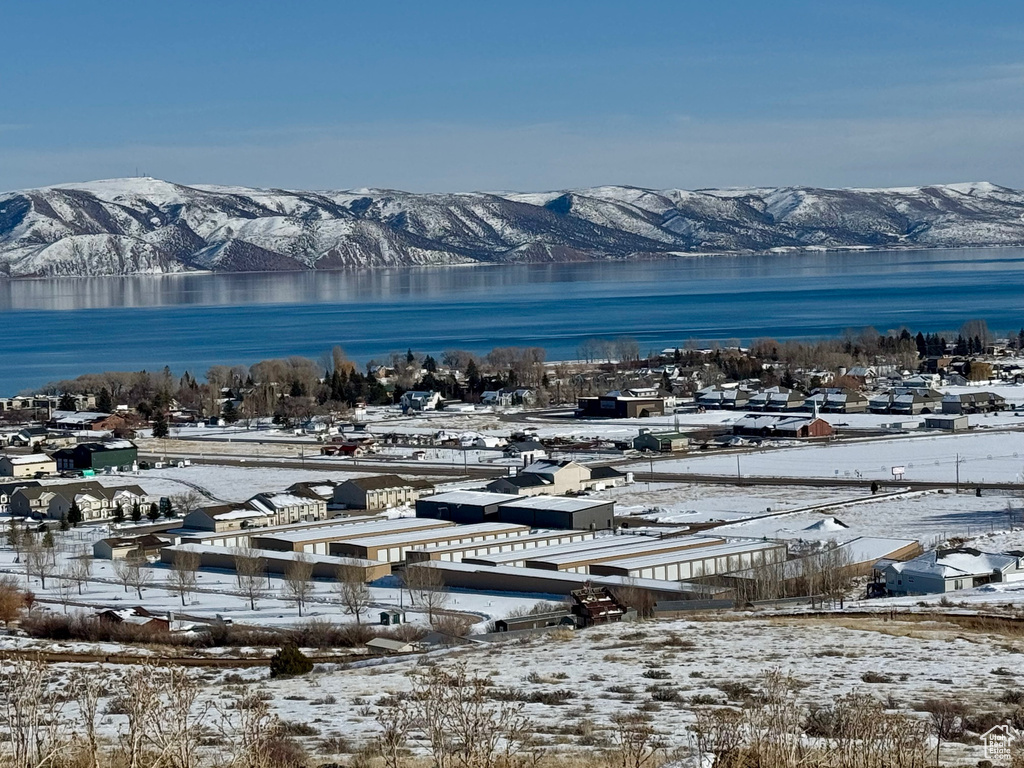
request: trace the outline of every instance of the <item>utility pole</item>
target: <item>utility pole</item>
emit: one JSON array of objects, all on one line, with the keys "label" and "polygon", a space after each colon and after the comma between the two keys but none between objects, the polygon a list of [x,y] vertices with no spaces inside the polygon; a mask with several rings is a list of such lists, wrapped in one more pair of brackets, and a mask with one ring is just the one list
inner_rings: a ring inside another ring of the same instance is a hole
[{"label": "utility pole", "polygon": [[958,495],[960,490],[959,468],[961,461],[958,452],[956,455],[956,485],[955,491]]},{"label": "utility pole", "polygon": [[736,455],[737,471],[737,479],[739,484],[742,484],[742,479],[740,463],[740,455],[738,454]]}]

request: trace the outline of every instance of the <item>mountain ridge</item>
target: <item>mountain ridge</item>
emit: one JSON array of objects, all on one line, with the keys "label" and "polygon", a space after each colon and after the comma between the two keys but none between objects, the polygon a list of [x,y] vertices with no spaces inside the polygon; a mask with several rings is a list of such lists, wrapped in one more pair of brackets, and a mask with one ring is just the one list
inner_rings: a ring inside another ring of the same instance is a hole
[{"label": "mountain ridge", "polygon": [[117,275],[195,271],[269,271],[489,263],[558,262],[604,259],[626,260],[690,254],[731,254],[799,250],[978,247],[1024,245],[1024,192],[986,182],[887,188],[763,187],[689,190],[614,186],[543,192],[412,193],[385,189],[331,190],[289,190],[210,185],[185,185],[144,177],[48,186],[0,194],[0,275],[13,277]]}]

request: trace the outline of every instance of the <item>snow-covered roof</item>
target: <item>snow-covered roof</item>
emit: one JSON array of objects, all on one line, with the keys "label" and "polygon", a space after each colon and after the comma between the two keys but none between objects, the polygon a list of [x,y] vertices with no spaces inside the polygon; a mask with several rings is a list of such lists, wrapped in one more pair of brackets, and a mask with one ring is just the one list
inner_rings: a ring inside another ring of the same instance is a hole
[{"label": "snow-covered roof", "polygon": [[1019,558],[1009,554],[987,553],[969,549],[937,550],[926,553],[912,560],[891,565],[891,569],[904,574],[935,576],[945,579],[971,575],[989,574],[993,572],[1019,567]]},{"label": "snow-covered roof", "polygon": [[26,465],[53,462],[52,458],[45,454],[31,454],[29,455],[4,455],[0,457],[7,460],[13,465]]},{"label": "snow-covered roof", "polygon": [[518,499],[501,504],[504,506],[514,508],[541,509],[555,511],[578,512],[613,503],[608,500],[602,499],[597,500],[569,497],[541,495]]},{"label": "snow-covered roof", "polygon": [[454,504],[482,505],[503,504],[517,500],[522,497],[514,494],[505,494],[480,491],[452,491],[450,492],[437,494],[425,497],[423,500],[435,503]]}]

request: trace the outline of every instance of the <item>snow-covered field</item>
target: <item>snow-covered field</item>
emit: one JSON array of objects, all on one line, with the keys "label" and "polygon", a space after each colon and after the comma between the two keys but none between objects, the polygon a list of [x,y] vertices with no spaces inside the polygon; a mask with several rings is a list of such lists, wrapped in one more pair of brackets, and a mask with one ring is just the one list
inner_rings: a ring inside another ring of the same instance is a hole
[{"label": "snow-covered field", "polygon": [[[891,469],[896,466],[906,467],[904,479],[914,481],[934,481],[953,482],[956,478],[958,457],[960,482],[1022,482],[1024,478],[1024,432],[1003,432],[916,436],[853,442],[825,443],[765,450],[739,455],[739,471],[746,477],[828,477],[892,480]],[[691,473],[733,476],[737,474],[737,455],[694,455],[656,463],[656,470],[668,473]],[[649,463],[643,462],[629,466],[636,472],[648,471]]]},{"label": "snow-covered field", "polygon": [[[592,749],[612,743],[611,717],[641,709],[651,714],[655,728],[677,758],[685,758],[693,740],[694,707],[710,704],[740,703],[744,688],[756,691],[761,673],[775,668],[795,678],[798,705],[829,703],[837,695],[854,691],[868,694],[902,713],[912,713],[923,700],[934,698],[962,701],[973,711],[998,710],[1001,693],[1016,688],[1017,679],[1003,670],[1014,669],[1024,646],[1020,638],[969,633],[946,621],[915,622],[850,619],[761,618],[725,614],[718,618],[612,625],[556,636],[545,636],[488,647],[476,646],[432,657],[431,664],[465,663],[471,674],[487,677],[493,690],[530,695],[567,691],[560,703],[526,703],[524,712],[533,722],[542,743],[560,750]],[[319,667],[309,676],[284,680],[268,680],[265,669],[206,675],[205,697],[220,697],[240,677],[266,692],[272,707],[285,721],[310,724],[315,732],[311,745],[339,735],[356,746],[371,740],[378,731],[376,703],[384,693],[409,690],[410,677],[426,658],[408,657],[386,664],[351,668]],[[945,745],[945,757],[976,761],[982,757],[980,746]],[[574,735],[591,732],[594,738],[584,746]],[[107,729],[116,728],[118,718],[108,718]]]}]

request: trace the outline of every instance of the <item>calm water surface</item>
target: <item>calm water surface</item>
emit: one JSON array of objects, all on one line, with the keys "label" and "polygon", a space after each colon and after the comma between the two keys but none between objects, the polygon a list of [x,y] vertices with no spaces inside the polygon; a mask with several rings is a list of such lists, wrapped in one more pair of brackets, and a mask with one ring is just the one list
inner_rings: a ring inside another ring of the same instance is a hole
[{"label": "calm water surface", "polygon": [[684,343],[688,339],[814,338],[871,325],[883,331],[903,325],[927,331],[955,329],[966,319],[980,317],[999,330],[1024,326],[1024,248],[695,258],[640,262],[398,269],[337,272],[193,275],[0,281],[0,395],[90,371],[169,367],[201,374],[212,364],[251,363],[259,359],[296,354],[315,357],[336,343],[361,362],[407,348],[434,353],[453,347],[482,351],[505,345],[545,346],[549,359],[574,358],[582,339],[626,335],[639,339],[643,351]]}]

